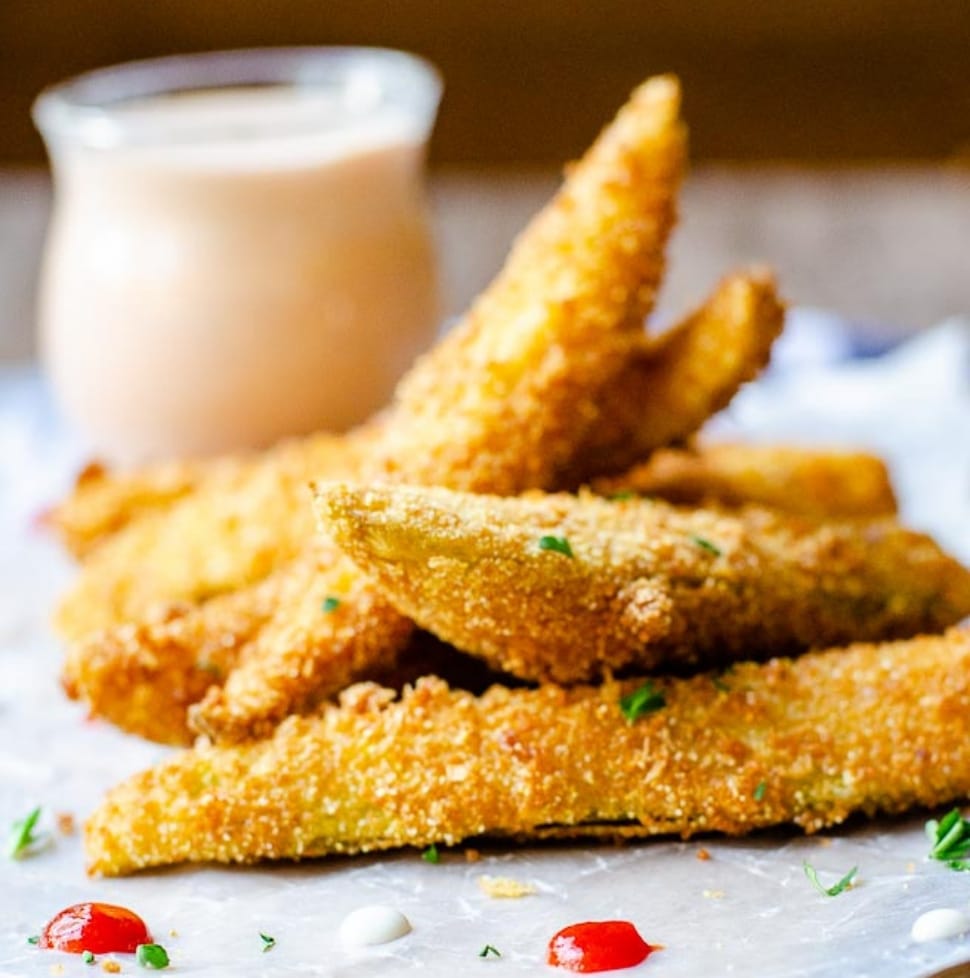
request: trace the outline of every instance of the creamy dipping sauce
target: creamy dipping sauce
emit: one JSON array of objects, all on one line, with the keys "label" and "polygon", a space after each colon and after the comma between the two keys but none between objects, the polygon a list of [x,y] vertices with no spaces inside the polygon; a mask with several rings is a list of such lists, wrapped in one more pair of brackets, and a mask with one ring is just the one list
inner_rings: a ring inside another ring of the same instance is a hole
[{"label": "creamy dipping sauce", "polygon": [[342,943],[348,947],[359,947],[379,945],[399,939],[411,932],[411,924],[405,916],[394,908],[384,905],[369,905],[357,909],[348,914],[341,923],[339,930]]},{"label": "creamy dipping sauce", "polygon": [[408,363],[433,340],[437,313],[434,258],[421,182],[429,113],[382,100],[376,81],[363,71],[337,92],[293,85],[232,88],[134,99],[109,108],[110,125],[102,135],[91,127],[85,146],[46,132],[55,169],[57,202],[43,278],[40,317],[44,360],[63,407],[100,449],[117,458],[203,453],[266,444],[281,436],[319,429],[343,430],[383,406]]},{"label": "creamy dipping sauce", "polygon": [[947,939],[961,935],[970,931],[970,913],[954,908],[938,908],[924,913],[913,923],[911,931],[912,939],[918,943]]}]

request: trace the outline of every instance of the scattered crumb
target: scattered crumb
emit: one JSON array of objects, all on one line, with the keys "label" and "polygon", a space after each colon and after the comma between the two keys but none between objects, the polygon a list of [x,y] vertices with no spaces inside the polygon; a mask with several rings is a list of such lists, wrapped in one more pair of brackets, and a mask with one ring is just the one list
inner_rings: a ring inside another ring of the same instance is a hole
[{"label": "scattered crumb", "polygon": [[916,871],[916,866],[915,862],[911,861],[906,864],[906,872],[913,875]]},{"label": "scattered crumb", "polygon": [[706,899],[721,899],[725,896],[725,892],[722,890],[705,889],[702,894]]},{"label": "scattered crumb", "polygon": [[832,845],[832,840],[830,837],[822,836],[817,838],[817,842],[820,847],[828,847]]},{"label": "scattered crumb", "polygon": [[107,960],[102,963],[102,970],[107,973],[117,974],[121,972],[121,966],[117,961],[111,960]]},{"label": "scattered crumb", "polygon": [[169,934],[170,937],[176,938],[179,936],[177,931],[173,928],[174,929],[170,929]]},{"label": "scattered crumb", "polygon": [[504,899],[514,899],[534,894],[536,890],[533,885],[525,883],[506,877],[495,877],[485,875],[478,877],[478,884],[485,894],[493,898]]},{"label": "scattered crumb", "polygon": [[466,862],[473,863],[478,862],[481,858],[481,854],[477,849],[471,848],[467,848],[465,851],[465,856]]},{"label": "scattered crumb", "polygon": [[57,963],[50,966],[50,974],[54,976],[64,975],[64,967],[61,963]]},{"label": "scattered crumb", "polygon": [[55,820],[58,831],[63,835],[68,836],[73,835],[76,830],[76,826],[75,819],[72,813],[68,812],[59,812],[55,814]]},{"label": "scattered crumb", "polygon": [[702,847],[696,851],[696,858],[700,861],[709,861],[711,858],[711,854],[707,849]]}]

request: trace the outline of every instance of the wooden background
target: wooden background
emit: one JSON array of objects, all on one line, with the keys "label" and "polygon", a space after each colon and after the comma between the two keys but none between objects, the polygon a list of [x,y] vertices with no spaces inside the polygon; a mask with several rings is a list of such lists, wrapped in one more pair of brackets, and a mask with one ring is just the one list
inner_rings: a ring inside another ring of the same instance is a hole
[{"label": "wooden background", "polygon": [[696,159],[851,161],[882,159],[949,159],[970,155],[970,0],[763,0],[670,0],[666,2],[627,0],[253,0],[0,0],[0,163],[41,162],[44,152],[29,120],[29,104],[40,87],[83,70],[128,59],[192,50],[261,45],[356,43],[402,47],[426,55],[443,69],[448,87],[434,146],[434,158],[439,164],[557,162],[583,147],[632,86],[646,74],[675,69],[684,79]]}]

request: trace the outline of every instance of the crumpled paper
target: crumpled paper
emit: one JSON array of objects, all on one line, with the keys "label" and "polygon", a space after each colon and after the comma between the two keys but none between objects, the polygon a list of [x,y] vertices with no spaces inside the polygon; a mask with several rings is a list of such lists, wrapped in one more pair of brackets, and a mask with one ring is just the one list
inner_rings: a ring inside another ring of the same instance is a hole
[{"label": "crumpled paper", "polygon": [[[544,963],[547,940],[565,924],[592,919],[629,918],[659,951],[631,973],[668,978],[845,978],[915,978],[970,956],[970,936],[919,945],[908,936],[918,914],[935,907],[970,908],[970,876],[928,860],[922,813],[906,819],[857,822],[814,838],[782,830],[740,840],[661,841],[625,846],[483,847],[480,862],[467,862],[462,852],[444,852],[440,864],[428,864],[413,852],[250,869],[178,869],[121,880],[89,880],[84,873],[80,836],[61,834],[54,825],[54,813],[88,814],[109,785],[164,756],[165,750],[86,719],[82,708],[65,700],[57,685],[60,651],[48,628],[49,610],[73,569],[36,527],[34,516],[66,487],[85,450],[60,424],[34,371],[7,369],[0,379],[0,827],[41,804],[52,844],[41,853],[2,865],[0,976],[49,975],[56,964],[69,976],[93,973],[78,957],[40,951],[26,942],[54,912],[75,901],[98,899],[130,906],[144,917],[182,975],[366,976],[488,974],[508,976],[554,974]],[[970,562],[970,323],[953,320],[880,356],[851,359],[853,338],[832,318],[797,310],[770,370],[711,425],[713,436],[871,447],[890,460],[906,521],[934,533],[951,550]],[[411,918],[413,934],[384,947],[351,951],[339,945],[338,924],[349,910],[370,903],[390,903]],[[535,887],[535,894],[512,900],[490,899],[476,882],[481,875],[509,877]],[[803,861],[811,862],[827,885],[858,865],[858,884],[835,899],[820,895],[804,876]],[[275,936],[276,947],[264,953],[260,932]],[[486,943],[501,951],[501,958],[479,956]],[[119,956],[125,974],[138,970],[132,958]]]}]

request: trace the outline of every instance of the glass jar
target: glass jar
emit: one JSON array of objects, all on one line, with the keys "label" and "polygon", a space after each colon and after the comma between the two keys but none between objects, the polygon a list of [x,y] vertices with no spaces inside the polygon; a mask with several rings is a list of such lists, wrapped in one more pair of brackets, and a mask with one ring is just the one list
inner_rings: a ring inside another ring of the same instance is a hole
[{"label": "glass jar", "polygon": [[117,460],[263,446],[284,435],[350,427],[386,403],[398,377],[435,335],[437,312],[435,262],[422,180],[426,146],[440,96],[440,78],[426,62],[402,52],[362,48],[311,48],[236,51],[165,58],[96,71],[41,93],[33,112],[46,142],[54,171],[55,204],[42,275],[39,315],[42,358],[60,405],[99,451]]}]

